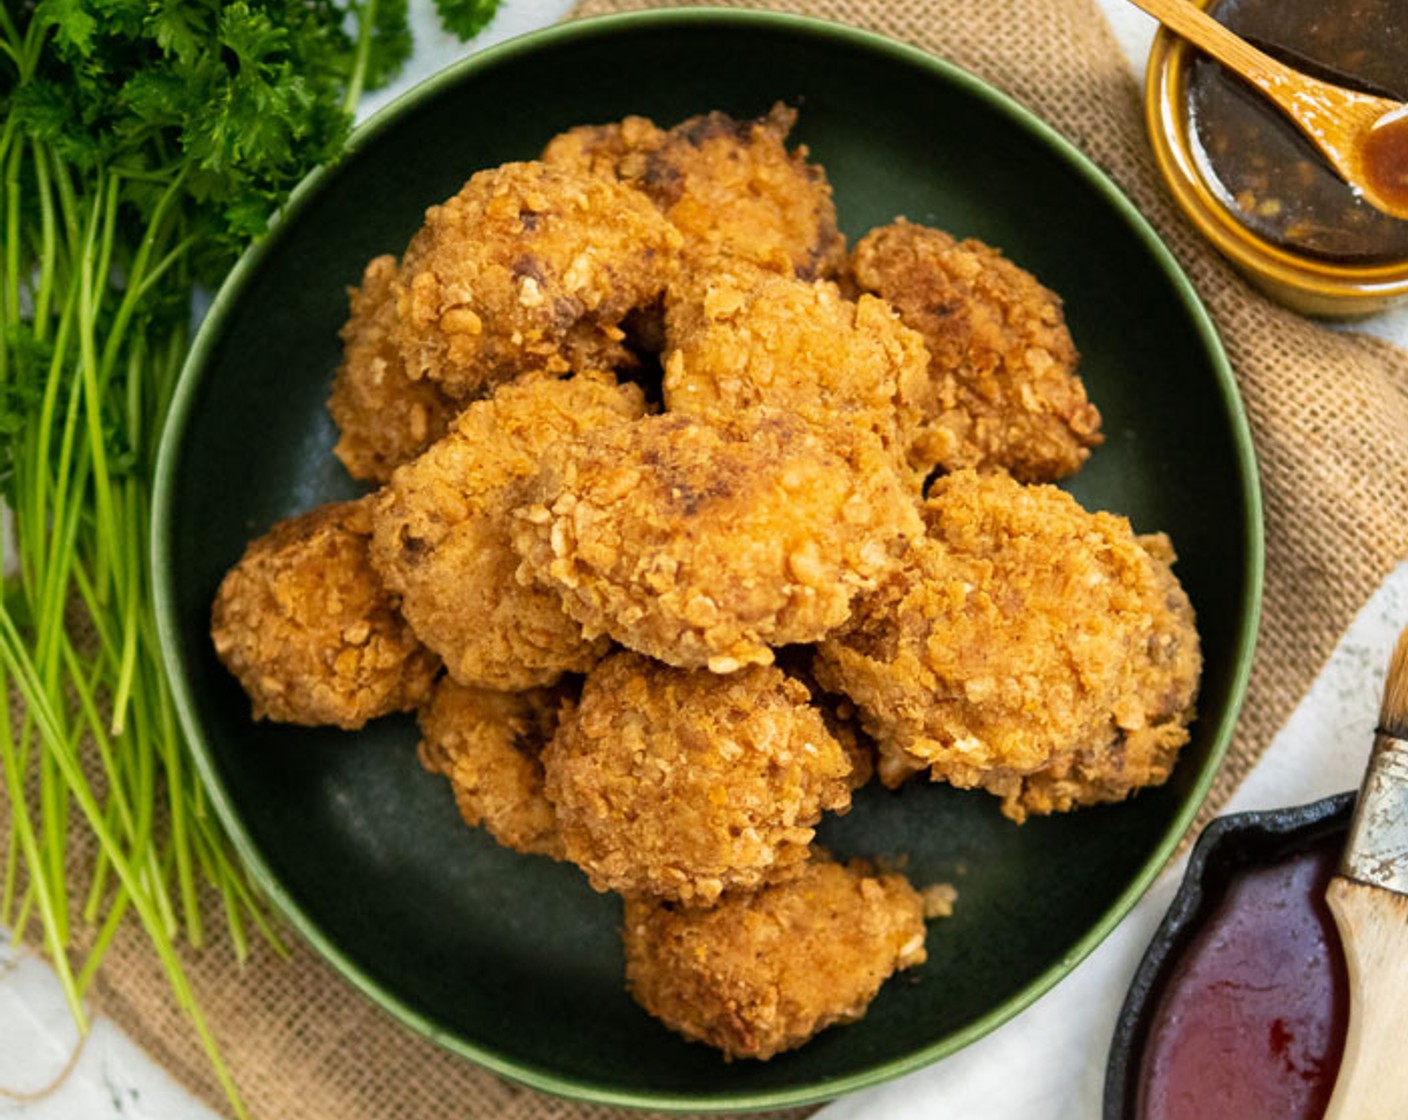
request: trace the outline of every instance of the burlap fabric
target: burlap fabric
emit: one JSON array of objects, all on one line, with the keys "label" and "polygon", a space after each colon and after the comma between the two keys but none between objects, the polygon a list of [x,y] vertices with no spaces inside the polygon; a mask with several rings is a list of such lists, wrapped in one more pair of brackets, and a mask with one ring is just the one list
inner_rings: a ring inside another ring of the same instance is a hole
[{"label": "burlap fabric", "polygon": [[[1114,177],[1173,247],[1219,322],[1254,428],[1265,494],[1268,556],[1265,613],[1250,695],[1231,754],[1208,805],[1211,813],[1244,776],[1308,686],[1349,620],[1396,562],[1408,556],[1408,355],[1371,338],[1333,332],[1271,305],[1242,283],[1176,214],[1164,197],[1146,148],[1136,87],[1124,57],[1093,0],[801,0],[753,4],[855,23],[941,54],[1006,90],[1065,134]],[[189,960],[193,983],[254,1115],[264,1120],[446,1120],[451,1117],[499,1117],[505,1120],[584,1120],[616,1113],[560,1101],[509,1085],[421,1040],[380,1012],[300,944],[286,963],[263,951],[241,968],[224,942]],[[186,1023],[174,1009],[163,975],[133,923],[111,951],[99,988],[102,1009],[172,1072],[220,1111],[226,1107]],[[649,0],[586,0],[578,15],[650,6]]]}]

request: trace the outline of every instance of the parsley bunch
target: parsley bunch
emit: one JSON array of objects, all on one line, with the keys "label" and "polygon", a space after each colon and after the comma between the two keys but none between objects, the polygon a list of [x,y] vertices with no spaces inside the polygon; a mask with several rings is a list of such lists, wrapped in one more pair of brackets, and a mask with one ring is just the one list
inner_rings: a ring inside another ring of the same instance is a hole
[{"label": "parsley bunch", "polygon": [[[0,780],[11,812],[0,871],[0,922],[20,933],[37,925],[77,1022],[86,1025],[83,997],[112,938],[130,913],[142,924],[235,1109],[244,1111],[186,979],[176,945],[201,946],[213,898],[239,956],[247,952],[251,928],[278,945],[255,891],[210,813],[180,733],[156,638],[149,557],[152,474],[164,416],[188,345],[193,292],[217,284],[246,244],[262,232],[288,192],[315,165],[337,158],[362,91],[392,78],[412,51],[404,0],[6,0],[0,6],[0,490],[14,520],[0,597]],[[465,39],[486,25],[499,0],[435,0],[445,25]],[[91,879],[75,882],[69,846],[85,837],[98,854]]]}]

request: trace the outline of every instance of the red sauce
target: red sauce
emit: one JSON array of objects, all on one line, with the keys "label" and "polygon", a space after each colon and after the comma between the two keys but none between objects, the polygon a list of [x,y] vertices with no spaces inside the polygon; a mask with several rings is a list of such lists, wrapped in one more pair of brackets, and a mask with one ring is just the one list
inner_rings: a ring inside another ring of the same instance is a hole
[{"label": "red sauce", "polygon": [[1335,867],[1341,837],[1280,862],[1239,872],[1170,975],[1153,1016],[1144,1054],[1136,1108],[1137,1120],[1319,1120],[1327,1106],[1343,1047],[1348,1005],[1346,971],[1338,935],[1323,894]]},{"label": "red sauce", "polygon": [[1369,185],[1385,199],[1397,206],[1408,207],[1408,116],[1398,116],[1386,124],[1382,124],[1370,131],[1361,150],[1364,169]]}]

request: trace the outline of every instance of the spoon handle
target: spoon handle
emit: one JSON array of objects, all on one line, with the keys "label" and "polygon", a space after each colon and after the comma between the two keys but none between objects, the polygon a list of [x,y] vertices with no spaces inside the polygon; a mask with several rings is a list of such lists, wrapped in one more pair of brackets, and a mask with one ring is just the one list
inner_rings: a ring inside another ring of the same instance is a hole
[{"label": "spoon handle", "polygon": [[1291,69],[1249,43],[1231,31],[1189,0],[1130,0],[1133,4],[1238,73],[1280,104],[1292,88],[1313,80]]},{"label": "spoon handle", "polygon": [[1397,217],[1408,217],[1408,211],[1366,183],[1362,150],[1363,138],[1386,113],[1399,109],[1399,103],[1324,82],[1287,66],[1239,37],[1189,0],[1129,0],[1134,4],[1244,78],[1280,108],[1321,152],[1338,174],[1358,190],[1368,202]]}]

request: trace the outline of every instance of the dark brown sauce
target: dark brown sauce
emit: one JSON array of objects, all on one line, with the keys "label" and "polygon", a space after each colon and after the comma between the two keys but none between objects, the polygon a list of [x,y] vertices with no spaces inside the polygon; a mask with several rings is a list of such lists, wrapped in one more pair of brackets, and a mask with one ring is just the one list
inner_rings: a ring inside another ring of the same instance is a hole
[{"label": "dark brown sauce", "polygon": [[1145,1045],[1138,1091],[1137,1120],[1319,1120],[1327,1106],[1341,1056],[1348,1015],[1347,975],[1338,933],[1323,896],[1343,842],[1340,834],[1273,864],[1241,869],[1182,955],[1160,992]]},{"label": "dark brown sauce", "polygon": [[[1286,249],[1332,261],[1362,263],[1408,259],[1408,222],[1391,218],[1362,200],[1324,161],[1309,141],[1267,101],[1218,64],[1200,56],[1193,65],[1189,84],[1190,116],[1201,168],[1226,206],[1255,234]],[[1278,48],[1341,75],[1354,76],[1357,87],[1408,101],[1408,4],[1403,0],[1218,0],[1209,10],[1221,22],[1276,55]],[[1384,158],[1389,179],[1403,171],[1393,154]],[[1391,141],[1397,158],[1408,158],[1407,141]]]},{"label": "dark brown sauce", "polygon": [[1369,186],[1385,200],[1396,206],[1408,207],[1408,115],[1373,129],[1369,134],[1361,151],[1366,179]]}]

